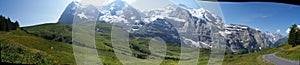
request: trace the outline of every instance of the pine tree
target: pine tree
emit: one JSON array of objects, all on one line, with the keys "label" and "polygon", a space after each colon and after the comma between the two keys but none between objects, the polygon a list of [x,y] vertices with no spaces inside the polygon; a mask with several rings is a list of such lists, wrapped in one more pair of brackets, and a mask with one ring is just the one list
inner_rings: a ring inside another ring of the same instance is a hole
[{"label": "pine tree", "polygon": [[13,24],[13,23],[9,17],[8,20],[7,18],[8,24],[7,25],[9,29],[7,30],[13,30],[14,25]]},{"label": "pine tree", "polygon": [[5,17],[1,15],[0,16],[0,31],[5,31],[6,29],[5,21]]},{"label": "pine tree", "polygon": [[8,19],[10,18],[6,19],[5,17],[5,22],[4,20],[5,24],[5,27],[6,25],[5,30],[5,31],[9,31],[10,27],[9,29],[10,23]]},{"label": "pine tree", "polygon": [[296,33],[296,41],[295,45],[300,45],[300,29],[299,27]]},{"label": "pine tree", "polygon": [[17,21],[13,23],[12,21],[11,25],[11,30],[16,30],[18,28]]},{"label": "pine tree", "polygon": [[18,29],[20,26],[17,20],[15,23],[15,25]]},{"label": "pine tree", "polygon": [[19,22],[18,21],[14,22],[11,21],[10,18],[5,18],[4,16],[0,15],[0,31],[6,31],[15,30],[19,28]]},{"label": "pine tree", "polygon": [[289,33],[289,35],[288,44],[292,45],[293,48],[296,44],[297,43],[296,40],[297,36],[296,38],[297,26],[295,23],[294,25],[291,25],[293,26],[289,29],[291,29]]}]

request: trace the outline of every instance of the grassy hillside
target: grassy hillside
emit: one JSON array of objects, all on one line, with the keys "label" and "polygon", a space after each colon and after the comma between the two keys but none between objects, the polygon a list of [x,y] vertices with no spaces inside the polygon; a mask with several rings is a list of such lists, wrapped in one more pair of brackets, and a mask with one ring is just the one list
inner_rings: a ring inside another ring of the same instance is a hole
[{"label": "grassy hillside", "polygon": [[[71,65],[75,64],[75,59],[74,57],[72,43],[70,43],[72,39],[72,28],[70,25],[62,24],[45,24],[41,25],[28,27],[23,28],[23,30],[17,30],[9,32],[0,32],[1,54],[1,62],[21,64],[71,64]],[[101,60],[104,65],[121,65],[121,62],[117,58],[114,50],[112,46],[111,37],[111,29],[112,25],[107,23],[97,23],[96,26],[99,30],[97,30],[95,40],[96,38],[96,48]],[[267,54],[275,52],[281,48],[289,48],[285,45],[280,47],[262,51],[260,52],[247,54],[233,55],[227,54],[223,62],[224,65],[273,65],[265,61],[260,57],[264,54]],[[149,44],[146,44],[152,39],[146,38],[130,37],[129,44],[130,44],[130,48],[133,53],[133,59],[137,59],[142,60],[145,62],[150,62],[145,59],[151,54],[149,48],[148,49]],[[180,46],[173,44],[167,44],[167,51],[166,56],[161,65],[176,65],[179,63],[181,48]],[[200,49],[201,53],[199,54],[198,65],[204,65],[208,63],[210,51],[209,49]],[[286,52],[290,52],[290,54],[285,57],[296,57],[295,53],[299,53],[298,51],[294,52],[295,50],[299,50],[299,46],[295,48],[290,48],[290,51],[283,51]],[[195,52],[187,52],[184,54],[195,54]],[[125,62],[129,64],[136,62]],[[185,60],[183,62],[189,62],[191,61]],[[86,46],[81,48],[87,48]],[[122,51],[121,49],[117,51]]]},{"label": "grassy hillside", "polygon": [[246,54],[232,55],[226,55],[224,61],[223,60],[223,65],[273,65],[273,64],[268,62],[264,60],[263,61],[262,55],[267,54],[273,53],[279,50],[279,48],[274,48],[272,49],[266,50],[259,52]]},{"label": "grassy hillside", "polygon": [[72,47],[71,44],[68,44],[54,41],[48,40],[31,35],[29,35],[26,33],[20,30],[14,30],[16,31],[6,32],[0,32],[4,34],[0,36],[1,46],[1,62],[13,63],[20,64],[74,64],[74,60],[72,51]]},{"label": "grassy hillside", "polygon": [[274,65],[262,59],[262,55],[267,54],[273,53],[279,51],[278,55],[277,53],[276,55],[280,57],[294,60],[298,60],[300,59],[299,55],[300,57],[300,49],[299,51],[300,47],[300,46],[292,47],[290,45],[286,44],[282,45],[281,46],[266,50],[260,52],[247,54],[235,55],[227,55],[224,60],[224,65]]},{"label": "grassy hillside", "polygon": [[297,60],[300,61],[300,45],[299,45],[295,47],[290,47],[292,46],[285,44],[287,45],[283,45],[286,46],[282,48],[285,50],[281,50],[278,54],[275,54],[280,57],[289,59],[293,60]]},{"label": "grassy hillside", "polygon": [[44,38],[50,40],[61,42],[68,43],[72,43],[72,26],[65,24],[50,23],[48,24],[44,24],[35,26],[25,27],[23,28],[26,33],[37,36],[38,37]]},{"label": "grassy hillside", "polygon": [[[71,30],[72,30],[70,25],[62,24],[42,24],[44,25],[40,25],[28,27],[23,28],[23,30],[17,30],[9,32],[0,32],[0,33],[4,35],[0,35],[1,45],[1,58],[1,62],[21,64],[37,64],[39,63],[44,64],[75,64],[75,60],[73,54],[72,43],[71,45],[70,40],[72,40],[71,35]],[[119,65],[122,63],[116,58],[110,39],[111,35],[110,33],[111,25],[107,23],[97,23],[97,28],[99,28],[99,32],[96,32],[96,38],[95,36],[97,50],[99,53],[100,58],[103,64],[108,65]],[[136,59],[140,59],[143,60],[147,58],[151,54],[148,47],[150,45],[146,44],[150,41],[150,39],[131,37],[130,38],[130,42],[129,40],[131,50]],[[171,44],[167,44],[167,53],[165,59],[162,63],[162,65],[169,65],[178,64],[181,46]],[[209,49],[201,49],[202,52],[200,57],[199,64],[205,64],[209,61],[207,61],[209,53]],[[46,60],[35,61],[38,59],[36,58],[29,58],[35,55],[39,55],[37,53],[41,54],[43,60],[45,58]],[[20,49],[25,51],[21,52],[15,50],[17,50]],[[17,54],[17,56],[11,56],[11,54]],[[8,52],[6,51],[11,51],[13,50],[17,52]],[[26,62],[22,59],[27,59]],[[195,52],[190,52],[191,54]],[[134,62],[130,62],[128,63],[132,63]],[[8,47],[10,48],[5,48]]]}]

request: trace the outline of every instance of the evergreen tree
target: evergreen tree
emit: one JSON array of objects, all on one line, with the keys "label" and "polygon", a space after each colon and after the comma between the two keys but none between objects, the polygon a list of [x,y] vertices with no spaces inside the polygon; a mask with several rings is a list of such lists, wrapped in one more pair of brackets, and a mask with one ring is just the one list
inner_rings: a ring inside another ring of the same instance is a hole
[{"label": "evergreen tree", "polygon": [[4,20],[5,24],[5,27],[6,25],[5,30],[5,31],[9,31],[10,27],[9,29],[10,22],[8,22],[9,20],[5,18],[5,22]]},{"label": "evergreen tree", "polygon": [[5,17],[1,15],[0,16],[0,31],[5,31],[6,29],[5,21]]},{"label": "evergreen tree", "polygon": [[19,28],[20,26],[17,20],[15,23],[16,28]]},{"label": "evergreen tree", "polygon": [[13,23],[12,21],[11,26],[11,30],[16,30],[18,28],[17,24],[17,20],[16,22]]},{"label": "evergreen tree", "polygon": [[293,48],[295,46],[297,42],[296,41],[297,36],[296,35],[297,29],[298,29],[296,24],[292,25],[293,26],[289,29],[291,29],[289,33],[289,35],[288,44],[292,45]]},{"label": "evergreen tree", "polygon": [[0,15],[0,31],[4,31],[17,30],[15,29],[19,28],[19,22],[18,21],[14,22],[11,21],[10,18],[5,18],[4,16]]},{"label": "evergreen tree", "polygon": [[300,45],[300,30],[299,27],[296,33],[296,41],[295,45]]}]

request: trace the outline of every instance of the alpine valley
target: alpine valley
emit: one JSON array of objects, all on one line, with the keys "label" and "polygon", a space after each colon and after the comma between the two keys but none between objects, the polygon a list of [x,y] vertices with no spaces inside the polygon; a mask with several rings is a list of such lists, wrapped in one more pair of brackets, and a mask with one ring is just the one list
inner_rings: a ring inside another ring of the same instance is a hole
[{"label": "alpine valley", "polygon": [[[278,54],[280,54],[289,58],[293,58],[293,56],[299,56],[298,51],[293,51],[299,49],[299,46],[292,48],[287,45],[288,41],[288,37],[280,34],[256,29],[246,25],[236,24],[225,24],[223,18],[214,12],[204,8],[194,9],[181,4],[170,4],[164,7],[146,10],[141,10],[136,7],[121,0],[116,0],[102,6],[88,5],[84,5],[81,3],[73,0],[65,9],[61,15],[57,23],[46,23],[38,25],[19,27],[18,22],[9,24],[6,22],[11,20],[1,15],[0,19],[0,23],[1,63],[14,64],[27,64],[50,65],[74,65],[78,64],[74,48],[86,50],[87,49],[92,49],[98,52],[97,57],[92,57],[95,58],[100,59],[103,65],[133,65],[142,64],[157,65],[157,63],[151,61],[157,61],[163,59],[159,65],[196,65],[205,65],[209,63],[213,65],[214,62],[218,62],[220,60],[213,60],[217,57],[221,58],[222,64],[227,65],[273,65],[269,62],[263,60],[262,55],[269,54],[285,49],[291,49]],[[124,44],[128,42],[129,50],[115,49],[113,36],[119,35],[113,32],[114,27],[128,33],[129,37],[128,41],[121,39],[121,41],[117,41],[118,44],[124,43]],[[80,33],[73,32],[75,27],[75,31],[91,32],[83,29],[77,30],[75,26],[78,23],[92,22],[96,24],[86,27],[96,27],[94,28],[88,28],[94,32],[75,37],[77,40],[74,41],[74,35],[80,35]],[[151,49],[152,42],[157,42],[157,40],[162,40],[166,43],[164,48],[155,48],[154,51],[163,49],[167,49],[165,54],[153,53],[153,49]],[[95,42],[95,48],[88,45],[80,44],[81,42],[76,41],[79,39],[86,39],[89,41]],[[117,55],[118,54],[140,61],[128,61],[122,62]],[[219,45],[223,45],[222,49],[225,53],[220,53],[220,56],[214,55],[218,53],[218,51],[212,51],[222,46]],[[6,26],[1,26],[3,25],[2,21],[5,21]],[[16,25],[11,27],[10,31],[9,25]],[[290,56],[284,53],[292,53]],[[86,61],[93,61],[91,60],[83,60]],[[183,52],[182,50],[188,50]]]},{"label": "alpine valley", "polygon": [[171,5],[171,4],[164,8],[159,8],[145,11],[141,11],[137,9],[125,2],[120,0],[116,0],[111,3],[101,7],[97,7],[92,5],[82,5],[78,2],[74,1],[75,2],[70,3],[61,16],[58,23],[72,24],[74,20],[79,21],[84,21],[88,20],[109,23],[115,25],[121,26],[123,30],[127,30],[132,36],[145,38],[150,37],[159,37],[168,43],[187,46],[191,47],[206,48],[216,47],[217,43],[215,40],[218,40],[218,43],[225,43],[227,48],[232,51],[233,54],[239,54],[255,52],[260,51],[264,49],[268,49],[272,47],[278,46],[280,45],[274,45],[276,41],[284,37],[280,34],[268,32],[263,32],[245,25],[233,24],[224,24],[221,17],[203,8],[197,9],[188,8],[183,5],[177,6],[179,5]]}]

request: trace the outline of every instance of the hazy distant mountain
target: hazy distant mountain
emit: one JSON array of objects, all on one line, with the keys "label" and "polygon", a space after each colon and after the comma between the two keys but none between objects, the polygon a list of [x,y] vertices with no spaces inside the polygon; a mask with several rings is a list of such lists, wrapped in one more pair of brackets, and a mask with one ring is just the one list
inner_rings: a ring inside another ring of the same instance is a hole
[{"label": "hazy distant mountain", "polygon": [[273,43],[274,43],[280,39],[284,37],[284,36],[278,33],[274,33],[270,32],[266,31],[268,32],[264,32],[264,35]]},{"label": "hazy distant mountain", "polygon": [[288,44],[288,37],[284,37],[282,38],[277,41],[271,46],[276,47],[283,45],[284,44]]}]

